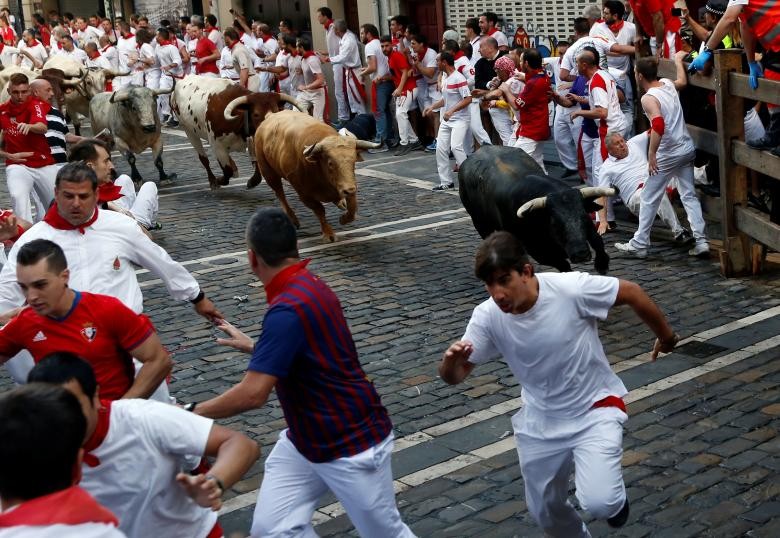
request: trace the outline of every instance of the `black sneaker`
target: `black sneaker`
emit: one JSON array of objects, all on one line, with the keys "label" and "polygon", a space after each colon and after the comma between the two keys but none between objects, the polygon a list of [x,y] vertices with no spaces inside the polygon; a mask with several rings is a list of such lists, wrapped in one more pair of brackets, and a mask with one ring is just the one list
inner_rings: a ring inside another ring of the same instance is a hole
[{"label": "black sneaker", "polygon": [[414,142],[409,144],[409,148],[411,152],[412,151],[423,149],[423,147],[421,143],[418,138],[418,140]]},{"label": "black sneaker", "polygon": [[442,191],[454,189],[454,185],[455,184],[451,183],[446,185],[441,185],[441,184],[432,188],[432,191]]},{"label": "black sneaker", "polygon": [[674,241],[677,245],[682,246],[688,245],[692,243],[694,239],[691,233],[687,230],[683,229],[683,230],[674,236]]},{"label": "black sneaker", "polygon": [[574,169],[565,169],[560,178],[564,178],[576,175],[580,174],[579,173],[579,171]]},{"label": "black sneaker", "polygon": [[622,527],[627,521],[630,511],[628,498],[626,498],[623,506],[619,512],[614,516],[607,519],[607,522],[610,527],[617,528]]},{"label": "black sneaker", "polygon": [[400,140],[397,139],[387,140],[387,144],[390,149],[393,149],[399,146],[400,144]]},{"label": "black sneaker", "polygon": [[382,143],[379,147],[375,148],[368,149],[368,153],[371,154],[375,154],[387,152],[389,151],[389,147],[384,143]]},{"label": "black sneaker", "polygon": [[399,148],[394,152],[394,156],[403,156],[407,154],[411,151],[411,147],[410,143],[405,145],[401,144],[397,147]]}]

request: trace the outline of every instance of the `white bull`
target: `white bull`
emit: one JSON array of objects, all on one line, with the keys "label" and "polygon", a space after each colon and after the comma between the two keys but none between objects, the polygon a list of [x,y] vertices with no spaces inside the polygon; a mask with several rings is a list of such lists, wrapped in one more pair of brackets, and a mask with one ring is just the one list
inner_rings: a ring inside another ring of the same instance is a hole
[{"label": "white bull", "polygon": [[164,171],[162,157],[163,146],[160,121],[157,112],[157,95],[171,93],[172,89],[164,90],[152,90],[146,87],[130,86],[125,89],[113,92],[105,92],[93,97],[90,103],[90,115],[92,130],[96,133],[106,128],[113,134],[118,149],[124,153],[131,167],[131,176],[134,181],[141,182],[142,178],[136,166],[135,154],[140,153],[147,148],[152,148],[154,163],[159,173],[159,181],[176,179],[176,174],[168,174]]}]

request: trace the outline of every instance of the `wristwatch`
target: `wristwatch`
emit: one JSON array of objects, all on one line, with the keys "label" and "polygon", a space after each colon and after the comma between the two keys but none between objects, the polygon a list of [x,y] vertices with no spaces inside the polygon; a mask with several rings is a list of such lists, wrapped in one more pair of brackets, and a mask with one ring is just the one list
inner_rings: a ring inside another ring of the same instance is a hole
[{"label": "wristwatch", "polygon": [[200,290],[196,297],[190,301],[192,304],[196,304],[203,300],[205,297],[205,293],[201,290]]},{"label": "wristwatch", "polygon": [[197,405],[197,402],[189,402],[191,403],[184,404],[182,407],[185,411],[194,412]]}]

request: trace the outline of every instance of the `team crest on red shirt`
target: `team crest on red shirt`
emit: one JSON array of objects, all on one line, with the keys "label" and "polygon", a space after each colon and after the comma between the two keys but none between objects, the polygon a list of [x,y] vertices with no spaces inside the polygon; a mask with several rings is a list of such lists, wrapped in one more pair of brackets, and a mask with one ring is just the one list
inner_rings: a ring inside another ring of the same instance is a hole
[{"label": "team crest on red shirt", "polygon": [[94,340],[96,336],[97,330],[94,326],[86,326],[79,331],[83,337],[90,343]]}]

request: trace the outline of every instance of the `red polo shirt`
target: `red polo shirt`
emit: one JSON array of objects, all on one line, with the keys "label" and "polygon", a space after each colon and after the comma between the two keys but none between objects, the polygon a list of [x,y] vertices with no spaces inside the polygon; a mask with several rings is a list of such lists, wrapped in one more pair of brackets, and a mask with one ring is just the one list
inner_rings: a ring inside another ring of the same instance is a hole
[{"label": "red polo shirt", "polygon": [[40,123],[47,124],[46,116],[51,106],[38,98],[30,97],[23,103],[18,105],[9,100],[0,106],[0,127],[3,133],[4,150],[8,153],[31,152],[35,153],[23,163],[6,160],[6,165],[23,164],[31,168],[40,168],[54,163],[50,148],[44,134],[37,134],[33,133],[23,134],[16,128],[19,123],[32,124]]}]

